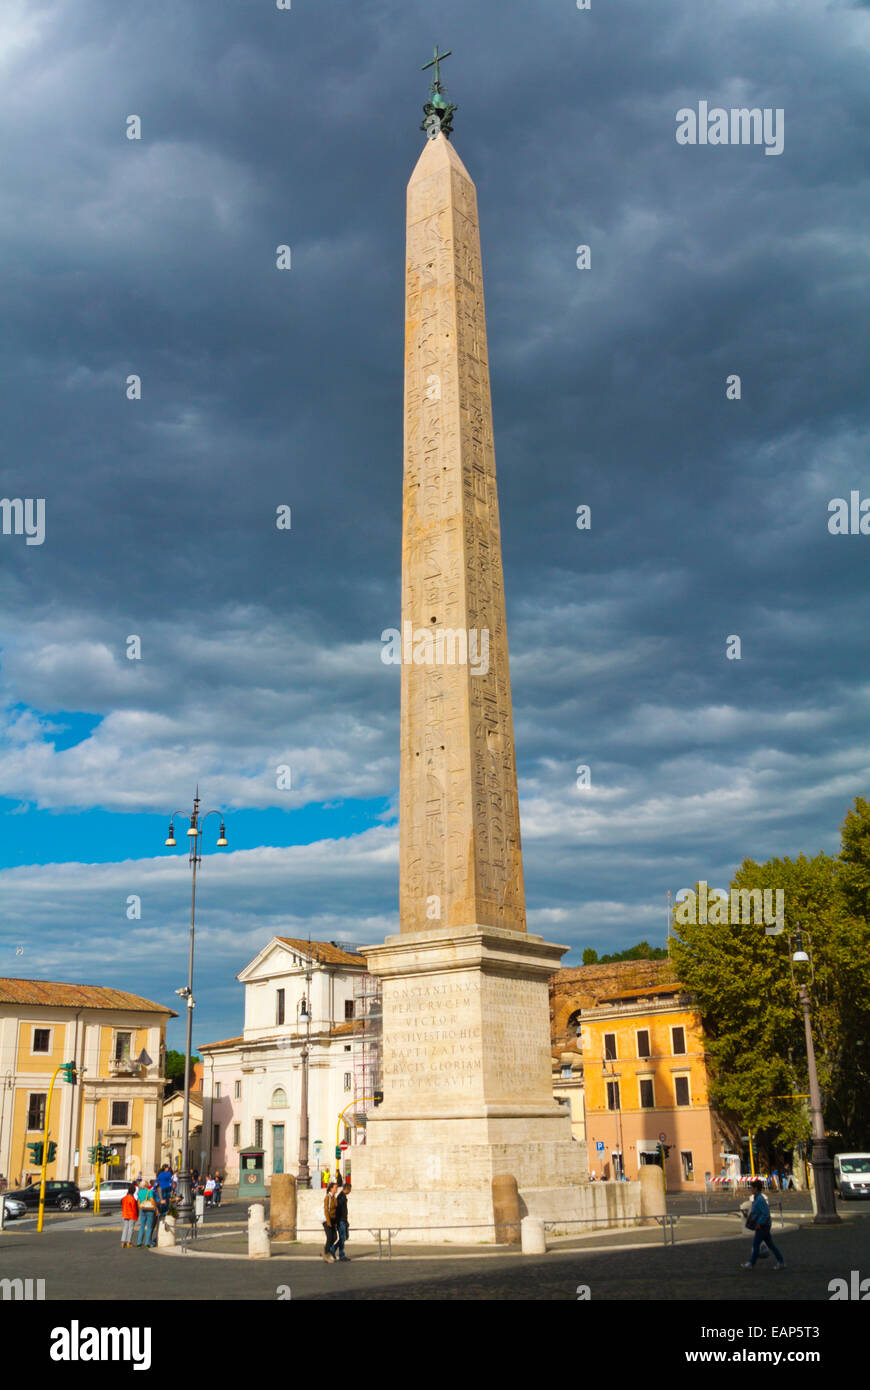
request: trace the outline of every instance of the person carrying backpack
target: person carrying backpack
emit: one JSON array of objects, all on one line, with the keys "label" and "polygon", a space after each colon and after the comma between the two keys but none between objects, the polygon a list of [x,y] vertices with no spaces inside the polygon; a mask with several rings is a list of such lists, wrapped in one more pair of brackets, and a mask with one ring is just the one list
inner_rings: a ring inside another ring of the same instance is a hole
[{"label": "person carrying backpack", "polygon": [[749,1261],[743,1264],[743,1268],[750,1269],[754,1267],[762,1244],[766,1245],[773,1255],[776,1262],[773,1268],[780,1269],[786,1267],[782,1254],[773,1241],[771,1231],[771,1214],[769,1205],[763,1193],[763,1184],[758,1179],[750,1185],[755,1195],[746,1220],[746,1227],[754,1232],[752,1249]]}]

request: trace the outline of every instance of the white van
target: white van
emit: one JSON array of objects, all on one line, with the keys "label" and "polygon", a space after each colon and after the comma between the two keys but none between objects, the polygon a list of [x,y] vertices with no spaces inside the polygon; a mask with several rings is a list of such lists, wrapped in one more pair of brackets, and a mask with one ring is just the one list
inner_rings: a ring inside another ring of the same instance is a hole
[{"label": "white van", "polygon": [[870,1152],[856,1152],[836,1155],[833,1160],[835,1185],[841,1198],[845,1200],[855,1197],[870,1197]]}]

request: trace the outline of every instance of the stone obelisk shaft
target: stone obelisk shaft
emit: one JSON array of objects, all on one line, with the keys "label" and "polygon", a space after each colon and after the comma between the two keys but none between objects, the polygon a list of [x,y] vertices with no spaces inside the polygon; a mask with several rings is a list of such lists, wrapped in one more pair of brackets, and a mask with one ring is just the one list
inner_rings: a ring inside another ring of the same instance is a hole
[{"label": "stone obelisk shaft", "polygon": [[511,696],[477,205],[474,184],[449,141],[441,134],[427,142],[407,188],[404,517],[403,543],[400,816],[400,924],[402,933],[476,925],[526,931]]}]

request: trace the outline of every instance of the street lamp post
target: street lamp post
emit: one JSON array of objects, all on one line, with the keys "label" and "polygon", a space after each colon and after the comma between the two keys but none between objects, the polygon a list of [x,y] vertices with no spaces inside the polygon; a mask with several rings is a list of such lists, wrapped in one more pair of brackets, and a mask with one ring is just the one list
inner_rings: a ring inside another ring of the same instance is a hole
[{"label": "street lamp post", "polygon": [[297,1187],[308,1189],[312,1185],[308,1162],[309,1142],[309,1110],[308,1095],[311,1011],[310,992],[311,974],[310,965],[306,974],[307,995],[297,1005],[297,1022],[305,1022],[306,1033],[301,1052],[301,1081],[299,1147],[297,1174]]},{"label": "street lamp post", "polygon": [[[834,1224],[841,1220],[836,1211],[833,1174],[833,1164],[827,1146],[811,1023],[809,991],[805,980],[798,983],[798,994],[803,1015],[807,1056],[812,1130],[811,1162],[816,1211],[813,1221],[818,1224]],[[799,929],[796,934],[796,949],[792,957],[792,964],[809,964],[809,957],[803,948],[801,933]]]},{"label": "street lamp post", "polygon": [[[195,1004],[193,996],[194,943],[197,865],[201,862],[202,832],[205,819],[211,814],[220,815],[221,821],[217,847],[227,847],[227,842],[222,812],[210,811],[200,815],[200,800],[197,787],[187,835],[189,844],[189,860],[192,870],[191,911],[187,987],[176,991],[186,1002],[187,1007],[181,1166],[178,1178],[178,1219],[184,1225],[192,1226],[194,1211],[191,1186],[189,1143],[189,1123],[193,1008]],[[174,848],[176,844],[174,836],[174,818],[187,814],[177,811],[172,814],[165,846]]]}]

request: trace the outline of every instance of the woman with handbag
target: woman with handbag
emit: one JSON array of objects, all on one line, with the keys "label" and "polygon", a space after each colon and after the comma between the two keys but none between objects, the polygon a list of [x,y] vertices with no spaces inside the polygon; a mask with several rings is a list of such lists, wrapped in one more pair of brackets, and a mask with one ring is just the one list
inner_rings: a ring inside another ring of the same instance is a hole
[{"label": "woman with handbag", "polygon": [[137,1248],[150,1248],[152,1241],[152,1229],[157,1208],[156,1202],[153,1191],[154,1182],[144,1182],[137,1194],[137,1198],[139,1209],[139,1220],[138,1235],[136,1243]]}]

